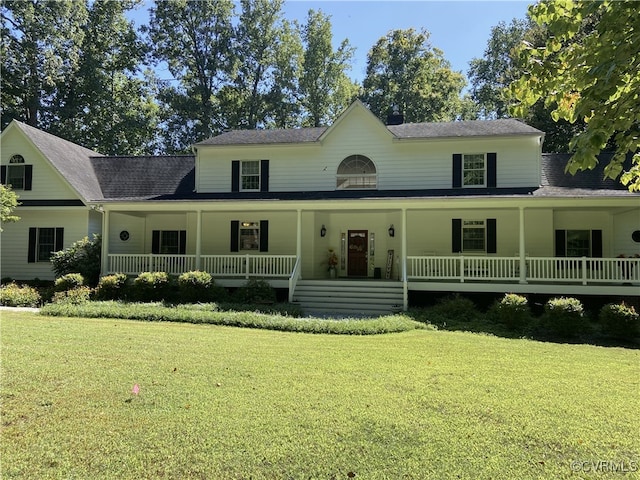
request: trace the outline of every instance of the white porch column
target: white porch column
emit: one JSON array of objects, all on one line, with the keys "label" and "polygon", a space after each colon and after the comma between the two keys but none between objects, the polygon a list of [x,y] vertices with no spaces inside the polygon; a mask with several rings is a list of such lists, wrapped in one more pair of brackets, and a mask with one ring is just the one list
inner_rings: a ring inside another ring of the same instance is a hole
[{"label": "white porch column", "polygon": [[299,259],[301,258],[302,248],[302,220],[301,209],[297,209],[297,229],[296,236],[296,255]]},{"label": "white porch column", "polygon": [[406,208],[403,208],[401,212],[402,214],[401,230],[402,240],[401,247],[402,269],[403,295],[403,311],[406,311],[408,308],[408,294],[407,269],[407,213]]},{"label": "white porch column", "polygon": [[527,282],[526,260],[525,235],[525,225],[524,212],[525,208],[521,206],[519,209],[519,273],[519,284],[526,284]]},{"label": "white porch column", "polygon": [[198,210],[196,213],[197,222],[196,225],[196,264],[195,266],[196,270],[201,270],[201,250],[202,238],[201,240],[202,234],[202,210]]},{"label": "white porch column", "polygon": [[105,209],[102,213],[102,240],[101,257],[102,255],[101,275],[103,276],[108,274],[109,264],[109,260],[108,256],[109,252],[109,219],[110,211]]}]

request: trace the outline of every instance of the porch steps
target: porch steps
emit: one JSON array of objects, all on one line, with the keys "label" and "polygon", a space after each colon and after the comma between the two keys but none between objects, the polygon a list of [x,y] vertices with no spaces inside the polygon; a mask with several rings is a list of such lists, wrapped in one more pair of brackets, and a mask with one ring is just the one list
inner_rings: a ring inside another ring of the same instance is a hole
[{"label": "porch steps", "polygon": [[403,304],[403,292],[402,283],[398,282],[375,280],[335,280],[299,280],[294,293],[294,302],[300,305],[305,314],[316,315],[335,315],[340,316],[355,315],[370,315],[379,316],[401,311]]}]

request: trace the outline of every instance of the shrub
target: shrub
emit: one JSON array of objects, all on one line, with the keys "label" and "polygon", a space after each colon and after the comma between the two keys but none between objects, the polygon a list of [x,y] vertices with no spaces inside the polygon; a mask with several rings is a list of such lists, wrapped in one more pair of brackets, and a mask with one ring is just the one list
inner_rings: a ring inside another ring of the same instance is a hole
[{"label": "shrub", "polygon": [[178,285],[180,296],[180,300],[183,302],[207,302],[211,300],[214,282],[211,276],[208,272],[196,271],[192,271],[181,274],[178,278]]},{"label": "shrub", "polygon": [[276,294],[275,290],[267,281],[260,279],[250,279],[244,286],[237,289],[233,296],[233,301],[239,303],[272,303],[276,301]]},{"label": "shrub", "polygon": [[454,294],[440,300],[439,303],[429,309],[430,314],[436,317],[440,317],[446,320],[452,320],[471,321],[478,318],[478,311],[473,301],[469,298],[463,297],[458,294]]},{"label": "shrub", "polygon": [[166,272],[142,272],[134,281],[134,295],[136,299],[146,302],[153,301],[161,301],[167,299],[170,293],[169,289],[170,285],[169,277]]},{"label": "shrub", "polygon": [[575,335],[584,331],[586,324],[583,305],[578,299],[569,297],[562,297],[558,298],[553,298],[547,301],[544,308],[544,313],[541,319],[541,323],[544,329],[548,331],[549,333],[563,337],[569,337]]},{"label": "shrub", "polygon": [[127,298],[127,282],[128,278],[126,274],[120,273],[109,275],[101,277],[95,292],[96,299],[107,300],[121,300]]},{"label": "shrub", "polygon": [[92,289],[86,286],[78,286],[78,287],[63,291],[58,291],[55,293],[52,302],[58,304],[68,304],[77,305],[85,303],[89,301],[92,293]]},{"label": "shrub", "polygon": [[41,303],[41,299],[40,295],[36,289],[32,287],[23,285],[18,285],[14,282],[0,287],[0,305],[15,307],[36,307]]},{"label": "shrub", "polygon": [[619,304],[612,303],[603,306],[599,314],[599,320],[603,328],[605,333],[618,338],[634,338],[640,331],[640,317],[633,306],[627,306],[624,302]]},{"label": "shrub", "polygon": [[70,273],[64,275],[60,277],[55,280],[55,289],[57,292],[61,292],[77,288],[84,285],[84,278],[81,274],[77,273]]},{"label": "shrub", "polygon": [[511,330],[519,329],[530,323],[532,318],[527,298],[523,296],[515,294],[505,294],[503,298],[494,304],[489,314],[493,320],[504,325]]},{"label": "shrub", "polygon": [[98,283],[101,265],[101,237],[94,234],[93,241],[86,237],[73,243],[70,247],[61,251],[54,252],[51,258],[52,267],[57,277],[76,272],[82,274],[84,278],[89,285],[94,286]]}]

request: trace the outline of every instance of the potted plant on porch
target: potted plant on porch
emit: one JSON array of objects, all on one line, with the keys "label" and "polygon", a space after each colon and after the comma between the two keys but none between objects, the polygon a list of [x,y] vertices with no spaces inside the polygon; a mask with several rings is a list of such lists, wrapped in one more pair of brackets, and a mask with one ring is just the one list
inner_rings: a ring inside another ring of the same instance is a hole
[{"label": "potted plant on porch", "polygon": [[329,249],[328,251],[328,255],[327,260],[328,270],[330,278],[335,278],[337,277],[337,273],[336,269],[338,264],[338,258],[334,250],[333,249]]}]

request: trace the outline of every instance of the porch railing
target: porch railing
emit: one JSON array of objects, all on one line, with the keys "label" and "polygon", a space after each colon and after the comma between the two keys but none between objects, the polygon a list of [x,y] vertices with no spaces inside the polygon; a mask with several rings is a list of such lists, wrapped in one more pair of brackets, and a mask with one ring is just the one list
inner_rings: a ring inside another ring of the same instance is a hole
[{"label": "porch railing", "polygon": [[529,282],[556,283],[577,283],[585,285],[592,283],[605,283],[620,284],[640,282],[640,258],[592,258],[526,257],[524,274],[520,275],[520,257],[489,257],[457,255],[453,256],[407,256],[408,272],[407,278],[411,280],[476,281],[489,281],[516,282],[522,280]]},{"label": "porch railing", "polygon": [[[213,277],[242,277],[246,278],[255,277],[289,277],[293,272],[296,256],[291,255],[202,255],[200,270],[209,272]],[[189,271],[196,270],[197,257],[193,255],[126,254],[110,254],[108,264],[110,273],[124,273],[130,275],[135,275],[147,271],[162,271],[176,275]]]}]

